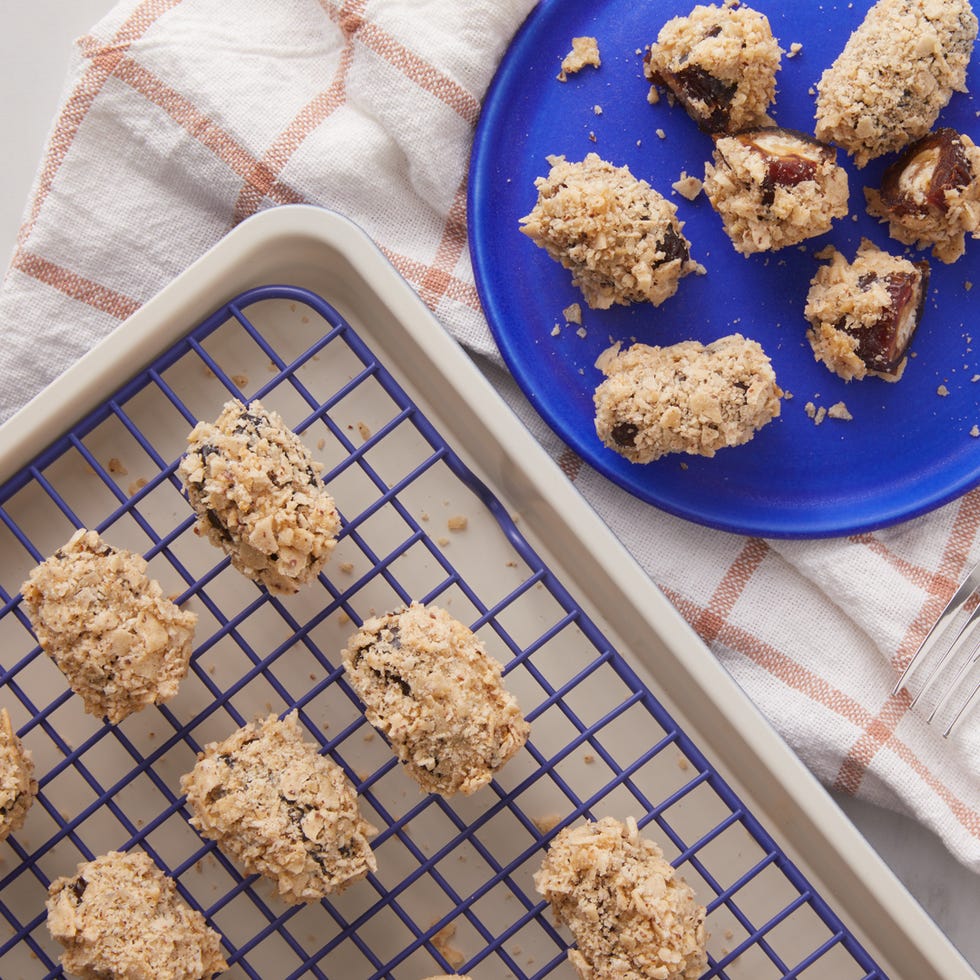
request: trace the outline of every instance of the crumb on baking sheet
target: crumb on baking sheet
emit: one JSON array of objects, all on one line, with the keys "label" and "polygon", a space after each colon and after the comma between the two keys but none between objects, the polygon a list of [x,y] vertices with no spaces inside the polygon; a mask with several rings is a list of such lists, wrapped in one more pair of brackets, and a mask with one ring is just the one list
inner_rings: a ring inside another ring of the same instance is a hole
[{"label": "crumb on baking sheet", "polygon": [[532,822],[537,830],[543,835],[548,834],[559,823],[561,818],[558,814],[550,814],[542,817],[532,817]]},{"label": "crumb on baking sheet", "polygon": [[357,422],[357,428],[362,440],[367,441],[372,435],[370,428],[362,421]]},{"label": "crumb on baking sheet", "polygon": [[352,575],[354,568],[353,562],[341,562],[338,566],[340,572],[346,575]]},{"label": "crumb on baking sheet", "polygon": [[453,515],[448,519],[447,524],[448,529],[452,532],[458,532],[465,531],[468,526],[468,518],[464,515]]},{"label": "crumb on baking sheet", "polygon": [[827,411],[827,416],[833,419],[847,421],[853,420],[853,416],[848,409],[846,405],[843,401],[839,401],[830,407]]},{"label": "crumb on baking sheet", "polygon": [[148,484],[148,480],[144,477],[139,477],[127,486],[127,492],[129,496],[134,496]]},{"label": "crumb on baking sheet", "polygon": [[109,473],[115,475],[128,475],[128,470],[118,458],[113,457],[108,460],[107,468]]},{"label": "crumb on baking sheet", "polygon": [[466,956],[462,951],[452,945],[452,941],[456,933],[456,924],[448,923],[431,938],[432,945],[444,958],[455,971],[465,962]]},{"label": "crumb on baking sheet", "polygon": [[561,68],[557,78],[561,82],[565,82],[568,75],[576,73],[587,66],[600,67],[601,61],[600,54],[596,38],[588,36],[572,37],[572,50],[566,55],[561,64]]}]

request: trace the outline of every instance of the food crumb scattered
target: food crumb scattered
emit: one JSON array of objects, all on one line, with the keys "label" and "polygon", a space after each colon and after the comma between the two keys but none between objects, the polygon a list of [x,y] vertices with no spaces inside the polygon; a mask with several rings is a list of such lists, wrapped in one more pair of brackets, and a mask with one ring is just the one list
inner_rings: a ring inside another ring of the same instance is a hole
[{"label": "food crumb scattered", "polygon": [[350,617],[345,611],[341,610],[338,614],[337,621],[338,625],[342,626],[347,625],[350,621]]},{"label": "food crumb scattered", "polygon": [[354,566],[352,562],[343,562],[338,565],[339,569],[343,574],[348,575],[353,574]]},{"label": "food crumb scattered", "polygon": [[968,293],[973,287],[973,282],[969,280],[964,281],[964,288]]},{"label": "food crumb scattered", "polygon": [[449,538],[445,537],[441,537],[437,539],[437,543],[440,547],[444,547],[449,546],[450,542]]},{"label": "food crumb scattered", "polygon": [[139,477],[128,486],[127,490],[128,496],[133,496],[145,487],[148,483],[147,479],[143,477]]},{"label": "food crumb scattered", "polygon": [[666,139],[666,134],[663,128],[658,128],[655,132],[658,138],[662,140]]},{"label": "food crumb scattered", "polygon": [[596,68],[601,66],[600,53],[595,36],[572,37],[572,50],[566,55],[561,64],[561,68],[557,78],[561,82],[566,82],[568,74],[573,74],[590,65]]},{"label": "food crumb scattered", "polygon": [[232,376],[232,380],[239,389],[243,389],[248,386],[249,380],[246,374],[237,374]]},{"label": "food crumb scattered", "polygon": [[970,437],[976,438],[980,437],[980,428],[975,423],[969,432]]},{"label": "food crumb scattered", "polygon": [[325,443],[326,445],[325,439],[321,437],[318,441],[316,445],[317,445],[317,449],[321,451],[325,448]]},{"label": "food crumb scattered", "polygon": [[536,828],[542,835],[546,835],[559,823],[560,819],[559,815],[555,814],[551,814],[543,817],[532,818],[532,822]]},{"label": "food crumb scattered", "polygon": [[128,475],[128,471],[121,461],[115,457],[109,459],[107,466],[109,473],[117,475]]},{"label": "food crumb scattered", "polygon": [[454,515],[449,518],[447,522],[448,529],[452,532],[460,532],[466,530],[468,525],[468,518],[463,515]]},{"label": "food crumb scattered", "polygon": [[591,754],[587,754],[583,756],[583,761],[587,764],[593,764],[595,761],[595,756]]},{"label": "food crumb scattered", "polygon": [[787,58],[792,58],[799,54],[803,50],[803,45],[799,42],[792,42],[788,51],[786,54]]},{"label": "food crumb scattered", "polygon": [[818,408],[811,402],[807,402],[804,407],[804,411],[810,419],[814,421],[814,424],[819,426],[824,420],[828,411],[822,406]]},{"label": "food crumb scattered", "polygon": [[579,327],[576,332],[577,336],[582,339],[585,339],[587,335],[587,331],[585,327]]},{"label": "food crumb scattered", "polygon": [[562,314],[566,323],[582,325],[582,313],[581,306],[577,301],[563,309]]},{"label": "food crumb scattered", "polygon": [[357,424],[358,431],[362,439],[366,441],[370,438],[372,434],[370,429],[364,422],[360,421]]},{"label": "food crumb scattered", "polygon": [[682,753],[677,756],[677,765],[680,770],[685,771],[689,769],[690,765],[689,761],[685,755]]},{"label": "food crumb scattered", "polygon": [[602,115],[603,110],[601,105],[597,104],[593,106],[593,113],[597,116]]},{"label": "food crumb scattered", "polygon": [[553,327],[551,332],[551,336],[559,336],[561,331],[560,326],[556,323]]},{"label": "food crumb scattered", "polygon": [[831,406],[827,411],[828,417],[839,420],[849,421],[853,420],[853,416],[847,408],[845,403],[841,401]]},{"label": "food crumb scattered", "polygon": [[941,397],[945,397],[949,395],[949,391],[945,384],[940,384],[937,388],[936,393]]},{"label": "food crumb scattered", "polygon": [[688,175],[686,171],[682,171],[680,178],[671,185],[674,190],[689,201],[695,200],[701,192],[703,187],[703,182],[698,178],[692,175]]}]

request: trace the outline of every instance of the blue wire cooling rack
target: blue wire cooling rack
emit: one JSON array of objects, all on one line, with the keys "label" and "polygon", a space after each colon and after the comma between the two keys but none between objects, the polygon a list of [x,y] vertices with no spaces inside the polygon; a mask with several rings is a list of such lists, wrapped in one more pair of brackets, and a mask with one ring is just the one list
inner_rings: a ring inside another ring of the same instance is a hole
[{"label": "blue wire cooling rack", "polygon": [[[59,976],[58,950],[45,928],[44,900],[49,882],[108,849],[144,848],[222,935],[232,975],[262,978],[330,977],[419,979],[438,971],[472,973],[477,980],[574,975],[565,955],[570,937],[556,927],[530,880],[554,834],[583,817],[634,815],[684,875],[708,908],[710,977],[871,978],[885,975],[531,548],[501,503],[474,475],[354,330],[322,298],[297,288],[272,286],[249,291],[220,309],[0,488],[0,647],[3,651],[0,699],[35,758],[41,791],[23,830],[9,839],[0,872],[0,913],[10,930],[0,946],[0,977]],[[366,817],[377,825],[378,872],[327,902],[286,908],[262,880],[246,876],[189,827],[178,781],[202,746],[261,714],[294,709],[310,734],[356,783]],[[449,801],[421,795],[365,720],[339,666],[342,641],[368,614],[414,599],[438,602],[472,625],[498,659],[533,728],[529,745],[479,794]],[[110,543],[145,553],[153,576],[200,616],[191,670],[175,700],[109,726],[84,714],[57,669],[36,645],[17,593],[28,572],[80,526],[96,527]],[[197,537],[174,470],[187,434],[199,418],[213,418],[230,396],[255,398],[280,411],[319,458],[344,519],[338,548],[318,583],[296,597],[273,597],[238,575],[223,556]]]}]

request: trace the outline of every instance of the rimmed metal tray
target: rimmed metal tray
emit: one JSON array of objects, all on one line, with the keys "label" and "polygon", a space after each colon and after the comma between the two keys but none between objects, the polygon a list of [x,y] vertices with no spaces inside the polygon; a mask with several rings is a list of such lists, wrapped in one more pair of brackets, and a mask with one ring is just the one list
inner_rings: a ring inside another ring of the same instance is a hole
[{"label": "rimmed metal tray", "polygon": [[[223,935],[232,976],[418,979],[456,968],[477,978],[574,976],[564,954],[571,937],[552,922],[531,881],[551,838],[563,827],[586,817],[633,816],[681,870],[708,908],[710,977],[967,978],[973,973],[760,715],[363,232],[336,213],[288,206],[249,219],[0,430],[0,698],[36,762],[41,792],[24,828],[8,840],[0,873],[0,911],[9,931],[0,944],[0,976],[56,976],[58,952],[43,923],[47,884],[80,862],[111,849],[143,848]],[[190,827],[178,782],[201,746],[256,716],[297,708],[307,732],[355,780],[366,817],[377,826],[378,872],[329,901],[290,909],[265,882],[246,876]],[[448,800],[422,795],[368,724],[340,669],[338,653],[357,622],[410,599],[438,602],[475,629],[506,668],[506,680],[533,726],[529,746],[476,796]],[[111,543],[146,554],[152,575],[200,617],[191,670],[174,700],[110,726],[86,714],[30,631],[18,590],[34,564],[65,542],[75,526],[97,527]],[[213,418],[231,396],[258,398],[280,412],[321,461],[344,520],[339,546],[319,582],[294,597],[273,597],[240,576],[194,529],[174,468],[195,420]]]}]

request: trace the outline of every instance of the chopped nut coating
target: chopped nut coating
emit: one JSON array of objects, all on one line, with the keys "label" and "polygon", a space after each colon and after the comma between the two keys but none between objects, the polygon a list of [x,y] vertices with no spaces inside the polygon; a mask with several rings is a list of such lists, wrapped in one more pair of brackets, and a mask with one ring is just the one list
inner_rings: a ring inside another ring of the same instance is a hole
[{"label": "chopped nut coating", "polygon": [[538,200],[533,210],[521,220],[521,230],[572,274],[572,283],[581,289],[589,307],[600,309],[646,301],[659,305],[675,294],[680,279],[700,267],[690,259],[689,244],[682,234],[683,223],[676,218],[677,208],[643,180],[637,180],[626,167],[615,167],[592,152],[580,163],[568,163],[563,157],[548,157],[551,169],[547,177],[537,178]]},{"label": "chopped nut coating", "polygon": [[23,826],[30,808],[37,794],[38,784],[34,776],[34,766],[31,756],[15,733],[7,710],[3,707],[0,711],[0,842]]},{"label": "chopped nut coating", "polygon": [[737,251],[745,255],[784,248],[829,231],[834,220],[848,214],[848,182],[846,170],[836,164],[836,150],[801,133],[777,127],[764,127],[715,138],[714,163],[706,164],[705,193],[722,219],[725,230]]},{"label": "chopped nut coating", "polygon": [[32,571],[22,588],[24,603],[40,645],[61,669],[73,691],[81,697],[87,712],[115,723],[150,704],[161,703],[173,697],[188,668],[197,616],[182,610],[164,596],[160,584],[146,577],[147,562],[140,556],[105,543],[96,531],[78,530],[67,544]]},{"label": "chopped nut coating", "polygon": [[477,635],[441,608],[415,604],[378,618],[370,618],[348,642],[343,654],[347,678],[365,705],[367,719],[387,737],[402,763],[424,791],[449,796],[459,791],[468,796],[489,782],[495,773],[524,746],[530,730],[516,701],[503,685],[501,665],[487,654]]},{"label": "chopped nut coating", "polygon": [[569,926],[578,947],[569,951],[569,958],[582,980],[697,980],[707,968],[704,906],[698,904],[691,889],[664,858],[659,846],[639,834],[634,818],[623,823],[609,816],[594,822],[561,831],[552,843],[539,871],[534,876],[536,888],[549,902],[557,923]]},{"label": "chopped nut coating", "polygon": [[117,978],[128,980],[202,980],[229,968],[220,950],[220,936],[207,926],[203,914],[190,908],[179,896],[173,880],[164,874],[145,853],[139,852],[111,852],[87,863],[79,864],[74,876],[59,878],[51,884],[47,901],[48,927],[52,936],[66,948],[61,961],[66,971],[85,980]]},{"label": "chopped nut coating", "polygon": [[775,98],[775,74],[779,70],[781,53],[766,16],[745,6],[726,5],[697,5],[687,17],[675,17],[666,23],[644,59],[644,72],[652,84],[666,87],[696,123],[706,132],[730,132],[768,122],[767,110]]},{"label": "chopped nut coating", "polygon": [[181,786],[193,815],[190,822],[249,872],[262,874],[277,884],[280,897],[292,904],[314,901],[342,890],[376,868],[376,861],[367,839],[377,831],[360,816],[356,791],[339,765],[319,753],[313,743],[304,741],[294,712],[281,721],[274,716],[239,729],[223,741],[206,746],[192,771],[181,778]]},{"label": "chopped nut coating", "polygon": [[780,414],[780,392],[769,360],[758,343],[735,334],[705,346],[695,340],[664,347],[637,344],[620,353],[617,346],[601,356],[598,365],[606,377],[594,394],[596,432],[605,445],[634,462],[647,463],[676,452],[712,457],[721,448],[740,445],[752,439],[758,430]]},{"label": "chopped nut coating", "polygon": [[315,578],[328,560],[341,524],[334,502],[320,480],[323,465],[314,462],[307,448],[275,412],[266,410],[257,400],[247,406],[236,400],[226,403],[215,423],[200,422],[188,436],[189,447],[178,468],[190,501],[198,515],[196,530],[229,555],[235,568],[275,593],[290,594]]},{"label": "chopped nut coating", "polygon": [[933,256],[948,264],[964,255],[966,234],[980,239],[980,150],[969,137],[944,126],[914,143],[884,171],[880,190],[865,188],[869,213],[888,223],[891,237],[906,244],[922,248],[932,246]]},{"label": "chopped nut coating", "polygon": [[929,265],[924,262],[914,264],[903,258],[892,256],[865,239],[861,245],[853,263],[848,263],[842,254],[834,250],[828,263],[822,265],[812,280],[805,311],[810,326],[807,335],[816,358],[845,380],[862,379],[869,374],[897,382],[904,370],[908,348],[922,316],[929,278]]},{"label": "chopped nut coating", "polygon": [[955,91],[965,91],[966,72],[977,33],[978,23],[968,0],[877,0],[834,63],[823,74],[817,86],[816,135],[820,140],[835,143],[853,155],[858,168],[886,153],[896,151],[928,133]]}]

